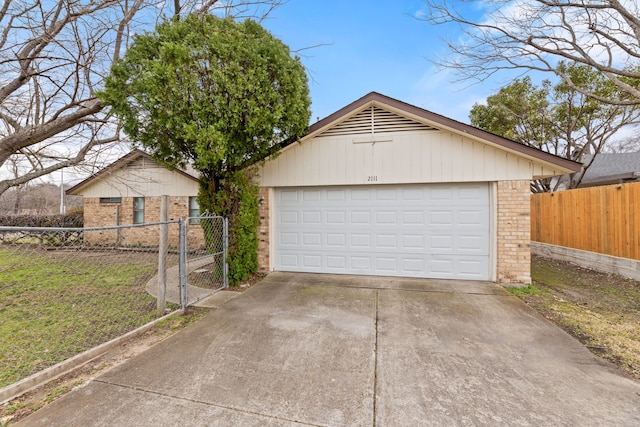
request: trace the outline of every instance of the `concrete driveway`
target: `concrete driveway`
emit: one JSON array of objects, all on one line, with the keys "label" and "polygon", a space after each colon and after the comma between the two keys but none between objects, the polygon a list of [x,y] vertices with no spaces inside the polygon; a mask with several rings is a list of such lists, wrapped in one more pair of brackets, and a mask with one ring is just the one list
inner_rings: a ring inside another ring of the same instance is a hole
[{"label": "concrete driveway", "polygon": [[104,426],[212,426],[297,426],[530,425],[534,426],[591,425],[640,426],[640,384],[619,374],[613,367],[590,354],[583,346],[498,286],[480,282],[416,280],[347,276],[276,273],[218,309],[201,321],[32,415],[17,425]]}]

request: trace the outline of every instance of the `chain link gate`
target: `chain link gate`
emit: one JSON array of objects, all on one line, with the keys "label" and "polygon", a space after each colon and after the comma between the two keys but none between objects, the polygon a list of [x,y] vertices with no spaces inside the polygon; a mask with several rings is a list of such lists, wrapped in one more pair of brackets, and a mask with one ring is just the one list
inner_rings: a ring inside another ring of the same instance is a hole
[{"label": "chain link gate", "polygon": [[228,288],[228,265],[226,261],[228,252],[228,219],[218,216],[200,216],[181,221],[180,234],[180,270],[179,277],[181,301],[181,306],[185,308],[223,289]]}]

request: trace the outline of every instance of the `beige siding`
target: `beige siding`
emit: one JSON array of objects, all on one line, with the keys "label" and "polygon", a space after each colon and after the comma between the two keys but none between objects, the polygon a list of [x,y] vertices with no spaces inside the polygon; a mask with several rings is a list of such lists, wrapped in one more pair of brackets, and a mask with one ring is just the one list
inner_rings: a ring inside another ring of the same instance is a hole
[{"label": "beige siding", "polygon": [[167,169],[147,159],[142,158],[132,162],[124,167],[120,168],[105,176],[98,178],[90,185],[79,190],[77,194],[87,197],[152,197],[164,195],[175,196],[196,196],[198,192],[198,183],[182,174]]},{"label": "beige siding", "polygon": [[536,177],[564,173],[521,156],[460,135],[443,131],[425,130],[417,132],[398,132],[375,136],[375,142],[362,142],[368,140],[361,135],[317,137],[288,147],[276,158],[266,161],[262,167],[260,185],[269,187],[292,186],[338,185],[457,182],[529,180]]}]

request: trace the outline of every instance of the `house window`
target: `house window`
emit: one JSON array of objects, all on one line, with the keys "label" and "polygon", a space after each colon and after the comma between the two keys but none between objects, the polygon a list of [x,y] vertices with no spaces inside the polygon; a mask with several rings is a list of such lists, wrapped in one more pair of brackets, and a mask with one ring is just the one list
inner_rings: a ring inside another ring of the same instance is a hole
[{"label": "house window", "polygon": [[102,204],[121,203],[121,197],[101,197],[99,201],[101,205]]},{"label": "house window", "polygon": [[144,223],[144,198],[142,197],[135,197],[134,200],[133,219],[133,223],[135,224],[139,224]]},{"label": "house window", "polygon": [[200,216],[200,209],[197,197],[191,196],[193,197],[189,197],[189,217],[193,219],[190,220],[191,223],[200,223],[199,218],[195,218]]}]

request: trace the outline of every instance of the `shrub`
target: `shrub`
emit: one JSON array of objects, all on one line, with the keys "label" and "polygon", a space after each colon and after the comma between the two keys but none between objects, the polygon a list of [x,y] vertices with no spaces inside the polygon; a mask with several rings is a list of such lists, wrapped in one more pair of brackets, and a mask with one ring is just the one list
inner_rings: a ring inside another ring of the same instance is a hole
[{"label": "shrub", "polygon": [[78,211],[63,215],[0,215],[0,226],[29,227],[42,227],[63,228],[67,227],[76,228],[81,228],[84,226],[83,215],[82,211]]}]

